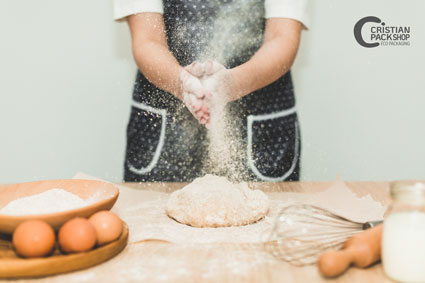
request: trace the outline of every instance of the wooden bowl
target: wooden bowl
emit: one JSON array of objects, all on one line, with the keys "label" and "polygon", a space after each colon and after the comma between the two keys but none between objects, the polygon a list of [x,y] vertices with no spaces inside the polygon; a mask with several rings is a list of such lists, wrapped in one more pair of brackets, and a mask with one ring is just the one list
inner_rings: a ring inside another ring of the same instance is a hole
[{"label": "wooden bowl", "polygon": [[101,181],[69,179],[70,180],[52,180],[31,182],[9,185],[0,188],[0,209],[4,207],[10,202],[16,199],[40,193],[55,188],[63,189],[77,195],[83,200],[95,195],[95,200],[92,204],[78,208],[54,213],[34,215],[10,215],[0,214],[0,233],[8,234],[12,234],[15,228],[21,223],[27,220],[32,220],[37,219],[45,221],[51,225],[57,231],[63,223],[72,218],[77,217],[88,217],[94,213],[101,210],[108,210],[112,208],[116,201],[119,195],[119,190],[115,185]]}]

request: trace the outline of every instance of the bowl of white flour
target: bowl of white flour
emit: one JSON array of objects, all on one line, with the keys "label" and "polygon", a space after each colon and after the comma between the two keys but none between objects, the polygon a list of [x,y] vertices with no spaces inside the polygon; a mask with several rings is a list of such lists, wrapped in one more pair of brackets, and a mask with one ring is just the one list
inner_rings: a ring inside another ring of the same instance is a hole
[{"label": "bowl of white flour", "polygon": [[0,187],[0,233],[11,234],[17,225],[27,220],[37,219],[45,221],[57,229],[65,222],[70,219],[76,217],[87,217],[98,211],[111,209],[115,203],[119,195],[119,189],[113,184],[95,180],[78,180],[74,179],[70,180],[54,180],[40,181],[16,184]]}]

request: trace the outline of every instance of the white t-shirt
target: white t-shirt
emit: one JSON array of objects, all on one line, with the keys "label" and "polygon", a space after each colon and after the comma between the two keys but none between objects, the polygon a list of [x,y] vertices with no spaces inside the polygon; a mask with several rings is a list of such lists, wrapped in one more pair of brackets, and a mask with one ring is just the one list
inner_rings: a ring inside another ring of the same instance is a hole
[{"label": "white t-shirt", "polygon": [[[308,4],[308,0],[265,0],[265,18],[287,18],[296,20],[302,23],[306,29],[309,27]],[[154,12],[163,14],[163,4],[162,0],[114,0],[114,20],[121,20],[130,15],[145,12]]]}]

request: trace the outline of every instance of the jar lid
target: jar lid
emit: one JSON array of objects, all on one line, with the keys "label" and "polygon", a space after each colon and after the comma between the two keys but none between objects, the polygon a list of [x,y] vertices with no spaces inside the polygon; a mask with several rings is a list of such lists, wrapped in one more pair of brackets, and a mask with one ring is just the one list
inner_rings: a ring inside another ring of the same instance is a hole
[{"label": "jar lid", "polygon": [[425,182],[419,181],[396,181],[391,183],[391,197],[395,200],[402,201],[414,205],[425,205]]}]

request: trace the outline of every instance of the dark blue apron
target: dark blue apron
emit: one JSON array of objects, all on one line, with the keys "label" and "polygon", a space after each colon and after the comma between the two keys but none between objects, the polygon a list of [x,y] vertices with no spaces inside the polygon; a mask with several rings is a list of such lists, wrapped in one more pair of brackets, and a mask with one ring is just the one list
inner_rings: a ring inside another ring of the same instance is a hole
[{"label": "dark blue apron", "polygon": [[[206,129],[192,116],[183,103],[170,94],[159,89],[138,72],[133,93],[133,100],[130,118],[127,129],[127,142],[124,180],[135,182],[157,181],[186,182],[208,173],[207,166],[203,163],[207,158],[208,139]],[[198,60],[217,59],[229,69],[248,61],[261,46],[264,29],[264,0],[218,0],[214,1],[202,0],[164,0],[164,19],[169,48],[182,67]],[[299,180],[300,144],[300,136],[293,88],[290,71],[273,83],[238,100],[227,104],[227,112],[230,117],[231,126],[242,140],[242,149],[235,158],[239,159],[244,171],[243,179],[270,181]],[[231,33],[228,39],[218,35],[213,32],[222,28]],[[213,45],[209,44],[212,38],[217,38]],[[244,44],[237,44],[237,41],[242,39]],[[227,20],[233,16],[238,20]]]}]

